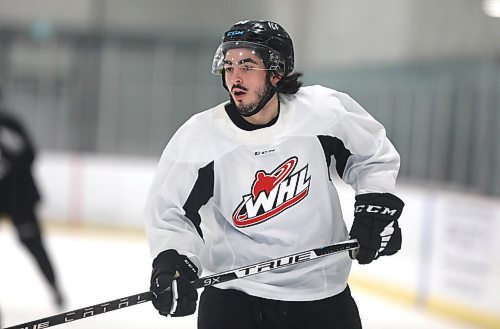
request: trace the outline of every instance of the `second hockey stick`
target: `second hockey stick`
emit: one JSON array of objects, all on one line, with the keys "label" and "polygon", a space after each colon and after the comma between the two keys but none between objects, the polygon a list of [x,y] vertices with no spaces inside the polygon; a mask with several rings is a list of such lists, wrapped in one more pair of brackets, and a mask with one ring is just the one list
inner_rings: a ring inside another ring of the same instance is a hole
[{"label": "second hockey stick", "polygon": [[[207,276],[197,279],[192,282],[196,289],[204,287],[215,285],[220,283],[242,278],[276,269],[294,265],[345,251],[354,250],[359,249],[359,243],[354,239],[342,242],[323,247],[300,252],[239,268]],[[5,328],[6,329],[41,329],[85,318],[139,304],[152,300],[153,294],[149,291],[114,300],[43,318],[29,322]]]}]

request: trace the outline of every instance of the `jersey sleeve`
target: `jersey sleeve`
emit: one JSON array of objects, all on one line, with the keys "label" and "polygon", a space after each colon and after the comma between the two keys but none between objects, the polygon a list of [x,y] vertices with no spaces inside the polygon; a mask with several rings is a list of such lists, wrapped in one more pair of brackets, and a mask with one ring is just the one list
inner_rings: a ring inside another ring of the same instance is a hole
[{"label": "jersey sleeve", "polygon": [[333,128],[332,133],[342,141],[350,154],[345,162],[345,166],[341,176],[343,180],[354,188],[356,194],[371,193],[395,192],[395,185],[400,165],[400,156],[386,135],[385,127],[377,121],[359,104],[347,94],[336,92],[336,96],[340,101],[345,110]]},{"label": "jersey sleeve", "polygon": [[186,144],[186,139],[181,136],[174,136],[165,149],[159,162],[157,170],[152,182],[145,208],[145,226],[152,257],[154,258],[161,252],[167,249],[174,249],[192,259],[200,269],[198,256],[204,244],[199,211],[210,199],[213,195],[213,162],[207,161],[199,161],[187,153],[189,148]]}]

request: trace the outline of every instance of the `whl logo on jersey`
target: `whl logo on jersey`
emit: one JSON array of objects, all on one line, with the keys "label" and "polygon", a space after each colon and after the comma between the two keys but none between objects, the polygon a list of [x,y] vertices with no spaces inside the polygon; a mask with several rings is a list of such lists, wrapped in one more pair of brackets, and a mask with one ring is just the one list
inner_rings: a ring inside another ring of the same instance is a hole
[{"label": "whl logo on jersey", "polygon": [[241,202],[234,211],[232,216],[235,226],[240,227],[245,227],[255,225],[265,221],[296,205],[308,195],[309,191],[311,177],[308,174],[308,165],[293,173],[298,161],[297,157],[291,157],[280,165],[270,173],[260,170],[256,173],[254,182],[251,187],[251,193],[244,195]]}]

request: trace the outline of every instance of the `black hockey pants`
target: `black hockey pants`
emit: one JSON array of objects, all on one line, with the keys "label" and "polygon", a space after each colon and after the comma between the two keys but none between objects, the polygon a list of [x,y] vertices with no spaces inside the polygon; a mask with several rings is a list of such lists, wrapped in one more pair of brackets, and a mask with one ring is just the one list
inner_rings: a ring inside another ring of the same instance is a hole
[{"label": "black hockey pants", "polygon": [[295,301],[291,302],[266,299],[248,295],[242,292],[230,289],[226,290],[208,286],[201,295],[198,313],[198,329],[329,329],[358,329],[362,328],[361,322],[357,306],[351,295],[349,286],[340,294],[325,299],[314,301]]}]

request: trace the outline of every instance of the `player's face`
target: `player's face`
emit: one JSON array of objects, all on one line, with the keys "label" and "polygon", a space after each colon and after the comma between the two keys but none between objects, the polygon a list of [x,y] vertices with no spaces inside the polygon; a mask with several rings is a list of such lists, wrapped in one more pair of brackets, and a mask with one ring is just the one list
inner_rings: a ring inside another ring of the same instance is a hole
[{"label": "player's face", "polygon": [[241,48],[228,50],[226,54],[223,67],[226,85],[237,108],[240,113],[248,113],[254,110],[266,93],[266,88],[269,88],[269,83],[266,84],[267,70],[262,60],[251,49]]}]

